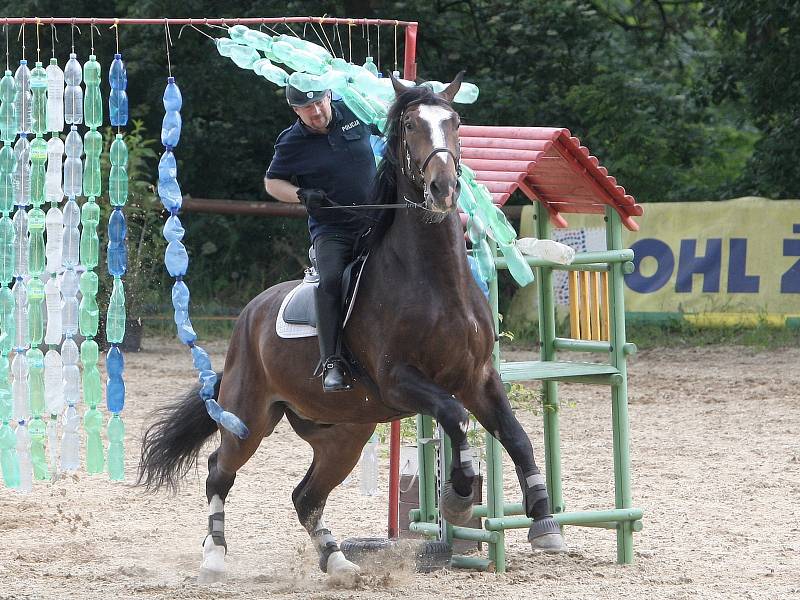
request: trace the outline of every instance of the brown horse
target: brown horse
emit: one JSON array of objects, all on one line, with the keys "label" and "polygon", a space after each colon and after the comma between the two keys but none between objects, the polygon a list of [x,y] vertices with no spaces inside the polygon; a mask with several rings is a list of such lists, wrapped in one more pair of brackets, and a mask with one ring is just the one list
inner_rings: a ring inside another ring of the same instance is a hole
[{"label": "brown horse", "polygon": [[[424,86],[408,88],[393,79],[397,96],[388,116],[386,153],[377,177],[376,200],[382,203],[407,203],[407,209],[387,211],[365,267],[357,302],[343,335],[360,373],[350,391],[325,395],[313,373],[319,355],[314,338],[284,339],[276,334],[276,320],[281,301],[299,282],[284,282],[263,292],[247,305],[235,325],[217,395],[223,408],[238,415],[252,432],[243,440],[220,428],[221,444],[209,457],[206,490],[209,506],[209,529],[203,545],[202,581],[218,580],[224,574],[224,503],[238,471],[285,415],[298,435],[313,447],[313,462],[292,496],[299,520],[314,541],[323,571],[338,577],[356,577],[359,568],[345,559],[321,517],[329,493],[349,475],[376,424],[420,413],[434,417],[453,442],[452,470],[439,504],[443,517],[453,524],[464,524],[471,517],[473,472],[467,442],[468,409],[503,445],[516,465],[527,515],[535,519],[528,536],[534,546],[546,550],[561,550],[564,544],[559,527],[551,515],[544,479],[535,463],[531,443],[513,414],[491,356],[495,337],[492,312],[470,273],[457,206],[459,162],[458,115],[450,106],[461,80],[460,75],[439,95]],[[148,430],[143,441],[139,481],[151,489],[174,487],[196,460],[201,446],[218,428],[205,411],[196,388],[178,404],[162,409],[162,415]]]}]

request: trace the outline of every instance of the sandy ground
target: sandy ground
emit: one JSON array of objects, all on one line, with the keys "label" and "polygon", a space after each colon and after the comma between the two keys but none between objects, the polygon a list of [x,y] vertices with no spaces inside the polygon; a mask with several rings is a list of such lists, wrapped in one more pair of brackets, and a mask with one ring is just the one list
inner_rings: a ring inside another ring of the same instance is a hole
[{"label": "sandy ground", "polygon": [[[316,566],[316,558],[291,506],[290,493],[310,463],[310,450],[283,422],[240,473],[226,507],[229,579],[205,588],[195,584],[206,527],[205,458],[177,496],[147,495],[127,484],[112,484],[103,476],[78,475],[49,483],[37,482],[32,493],[24,496],[0,487],[0,598],[445,598],[768,598],[800,598],[800,405],[800,349],[761,351],[746,348],[716,347],[684,350],[653,350],[639,353],[630,363],[630,402],[634,503],[645,510],[644,530],[635,536],[635,565],[615,565],[615,535],[609,531],[575,527],[565,530],[571,552],[557,556],[533,556],[521,530],[509,532],[507,574],[448,571],[428,575],[378,568],[366,573],[355,589],[334,589]],[[568,510],[613,507],[610,414],[607,387],[563,386],[562,436],[564,491]],[[152,410],[181,392],[193,379],[188,352],[171,340],[147,340],[144,352],[127,357],[128,403],[126,407],[128,481],[135,474],[140,436]],[[331,494],[325,518],[338,537],[385,535],[387,484],[384,469],[377,497],[360,496],[357,477]],[[531,412],[518,412],[542,463],[541,418]],[[505,465],[509,498],[519,499],[510,463]],[[225,346],[210,344],[215,366],[221,367]]]}]

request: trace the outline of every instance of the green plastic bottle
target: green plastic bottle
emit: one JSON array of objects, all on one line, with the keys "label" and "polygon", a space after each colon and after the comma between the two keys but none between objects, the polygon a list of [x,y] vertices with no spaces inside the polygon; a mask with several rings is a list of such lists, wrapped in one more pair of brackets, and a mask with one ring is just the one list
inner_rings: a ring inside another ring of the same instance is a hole
[{"label": "green plastic bottle", "polygon": [[114,414],[109,420],[107,430],[107,434],[109,442],[108,457],[108,470],[110,479],[116,481],[120,481],[124,480],[124,443],[125,427],[122,419],[118,414]]},{"label": "green plastic bottle", "polygon": [[126,314],[124,285],[122,281],[119,277],[115,277],[108,307],[106,329],[106,336],[109,343],[122,343],[125,333]]},{"label": "green plastic bottle", "polygon": [[[99,323],[99,310],[96,298],[98,287],[98,275],[92,271],[86,271],[81,275],[79,286],[82,296],[79,308],[79,321],[80,333],[85,337],[96,337]],[[81,349],[83,352],[83,343]]]},{"label": "green plastic bottle", "polygon": [[41,62],[37,61],[34,68],[31,72],[30,84],[32,95],[32,102],[31,106],[32,114],[32,132],[38,136],[47,133],[46,113],[47,105],[47,76]]},{"label": "green plastic bottle", "polygon": [[0,284],[4,284],[10,282],[14,274],[15,250],[15,233],[12,220],[7,214],[0,218]]},{"label": "green plastic bottle", "polygon": [[84,415],[84,428],[87,434],[86,457],[86,464],[87,472],[91,474],[103,473],[104,468],[104,448],[101,433],[103,426],[103,420],[102,415],[97,408],[89,408]]},{"label": "green plastic bottle", "polygon": [[46,425],[42,418],[45,406],[44,374],[43,353],[37,348],[33,348],[27,352],[29,367],[29,386],[31,418],[28,427],[31,443],[30,449],[34,478],[38,480],[46,480],[50,479],[45,449]]},{"label": "green plastic bottle", "polygon": [[103,388],[100,373],[97,365],[99,353],[99,349],[95,340],[87,339],[82,342],[80,349],[80,357],[83,368],[83,391],[84,401],[89,408],[96,408],[98,404],[102,401]]},{"label": "green plastic bottle", "polygon": [[103,104],[99,85],[101,80],[101,65],[96,59],[95,55],[90,55],[88,61],[84,64],[83,71],[83,78],[86,85],[86,89],[84,99],[84,120],[87,127],[92,128],[96,128],[102,125],[103,117]]},{"label": "green plastic bottle", "polygon": [[5,70],[4,76],[0,80],[0,140],[7,144],[13,143],[17,135],[17,120],[16,107],[14,103],[17,89],[17,85],[12,73],[10,70]]},{"label": "green plastic bottle", "polygon": [[114,141],[111,146],[110,153],[111,169],[109,177],[109,198],[112,206],[123,206],[127,203],[128,195],[128,176],[127,172],[128,154],[128,149],[121,134],[117,134]]},{"label": "green plastic bottle", "polygon": [[99,197],[102,191],[100,160],[103,142],[101,134],[95,130],[86,131],[84,138],[84,150],[86,155],[83,174],[83,195],[89,197]]},{"label": "green plastic bottle", "polygon": [[83,225],[80,238],[80,263],[88,269],[93,269],[97,266],[99,258],[99,240],[97,229],[100,219],[100,208],[96,202],[94,197],[89,197],[87,201],[83,204],[81,211],[81,223]]}]

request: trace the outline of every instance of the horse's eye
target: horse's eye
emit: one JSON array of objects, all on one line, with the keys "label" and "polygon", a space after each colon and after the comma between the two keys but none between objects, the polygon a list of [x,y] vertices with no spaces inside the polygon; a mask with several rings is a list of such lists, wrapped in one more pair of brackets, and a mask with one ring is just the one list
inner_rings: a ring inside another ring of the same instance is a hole
[{"label": "horse's eye", "polygon": [[404,125],[407,130],[413,130],[413,123],[410,121],[406,121]]}]

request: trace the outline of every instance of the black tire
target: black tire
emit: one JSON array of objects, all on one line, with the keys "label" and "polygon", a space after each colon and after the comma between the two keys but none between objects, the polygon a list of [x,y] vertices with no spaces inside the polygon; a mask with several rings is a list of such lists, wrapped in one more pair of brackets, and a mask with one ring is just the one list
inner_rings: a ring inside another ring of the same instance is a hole
[{"label": "black tire", "polygon": [[[451,566],[452,550],[445,541],[421,541],[415,544],[413,540],[402,541],[414,544],[416,556],[416,572],[427,573]],[[390,551],[396,548],[397,541],[384,538],[349,538],[342,541],[339,546],[341,550],[347,559],[359,565],[372,561],[377,553]]]}]

